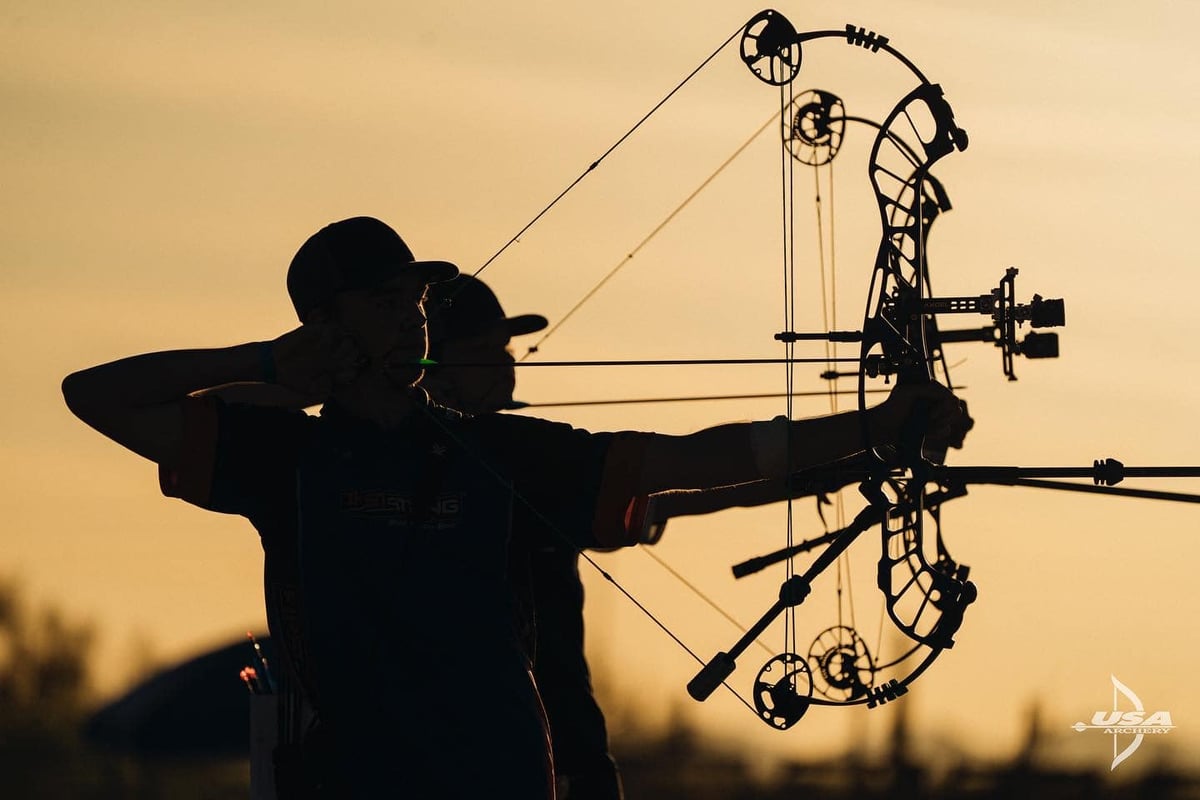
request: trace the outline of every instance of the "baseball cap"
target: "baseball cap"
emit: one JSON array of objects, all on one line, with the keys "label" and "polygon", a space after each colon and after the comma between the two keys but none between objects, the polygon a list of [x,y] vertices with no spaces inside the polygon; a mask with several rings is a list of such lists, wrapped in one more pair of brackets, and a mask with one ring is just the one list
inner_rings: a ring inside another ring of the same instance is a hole
[{"label": "baseball cap", "polygon": [[429,338],[433,346],[452,338],[463,338],[482,334],[501,324],[510,337],[536,332],[547,327],[548,321],[543,315],[527,314],[510,317],[506,316],[495,294],[483,281],[468,274],[462,274],[450,280],[431,285],[426,304],[426,310],[429,320]]},{"label": "baseball cap", "polygon": [[329,302],[338,292],[350,289],[370,289],[400,275],[418,270],[428,283],[450,280],[459,274],[457,267],[446,261],[417,261],[403,239],[386,223],[371,217],[355,217],[328,224],[303,243],[291,261],[287,275],[288,291],[298,316],[303,321],[312,310]]}]

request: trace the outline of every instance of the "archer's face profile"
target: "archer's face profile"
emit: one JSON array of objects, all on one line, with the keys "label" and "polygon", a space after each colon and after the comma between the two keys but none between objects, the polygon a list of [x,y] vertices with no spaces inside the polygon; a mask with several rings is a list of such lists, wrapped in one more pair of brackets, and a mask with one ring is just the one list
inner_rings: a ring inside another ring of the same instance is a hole
[{"label": "archer's face profile", "polygon": [[389,384],[408,386],[420,379],[421,367],[418,362],[427,355],[426,321],[424,306],[426,284],[419,274],[407,274],[370,289],[353,289],[340,292],[333,298],[332,319],[348,332],[362,352],[365,360],[362,374],[383,377]]},{"label": "archer's face profile", "polygon": [[514,359],[509,344],[509,336],[502,323],[481,334],[448,340],[442,343],[438,361],[443,364],[427,376],[422,385],[437,402],[468,414],[476,415],[492,413],[506,408],[512,400],[515,383]]}]

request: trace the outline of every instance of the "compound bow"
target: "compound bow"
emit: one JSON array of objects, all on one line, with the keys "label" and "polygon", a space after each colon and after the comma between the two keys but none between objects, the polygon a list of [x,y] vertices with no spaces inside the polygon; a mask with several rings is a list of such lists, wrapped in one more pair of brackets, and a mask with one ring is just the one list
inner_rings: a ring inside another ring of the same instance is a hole
[{"label": "compound bow", "polygon": [[[1018,329],[1027,321],[1035,330],[1064,324],[1063,302],[1034,296],[1030,305],[1016,303],[1015,268],[1009,268],[995,289],[980,295],[933,297],[930,286],[925,244],[932,224],[951,204],[931,170],[942,158],[967,147],[967,140],[941,90],[883,36],[849,24],[842,30],[799,32],[777,11],[765,9],[740,29],[741,61],[762,81],[779,88],[784,147],[796,161],[814,167],[827,163],[839,150],[846,121],[866,121],[846,115],[840,98],[816,89],[793,98],[790,86],[799,73],[805,43],[826,38],[841,38],[850,46],[892,57],[917,78],[917,86],[900,100],[877,129],[867,168],[882,227],[861,331],[796,332],[791,310],[777,339],[785,344],[790,418],[793,383],[794,346],[804,340],[858,342],[857,397],[860,412],[881,383],[951,383],[942,347],[944,342],[987,341],[1001,349],[1003,372],[1014,381],[1013,357],[1045,358],[1058,355],[1057,334],[1034,331],[1018,341]],[[734,671],[738,656],[781,614],[792,628],[795,610],[810,593],[812,581],[833,564],[861,534],[879,525],[882,551],[876,575],[889,619],[911,645],[897,657],[882,661],[852,626],[837,624],[820,632],[803,655],[793,642],[760,669],[754,682],[752,710],[768,725],[782,730],[794,725],[812,705],[881,705],[901,695],[950,646],[976,591],[967,567],[952,559],[942,537],[940,507],[945,501],[965,495],[967,482],[1042,485],[1035,477],[1088,477],[1110,486],[1126,474],[1153,476],[1200,475],[1196,468],[1124,468],[1117,461],[1099,461],[1091,468],[955,468],[942,465],[944,453],[932,453],[921,445],[922,420],[917,418],[897,448],[874,447],[863,457],[806,475],[790,476],[789,495],[820,492],[857,482],[868,503],[848,526],[813,540],[791,545],[780,551],[734,567],[737,577],[778,561],[788,561],[789,572],[776,601],[729,650],[715,655],[687,686],[695,699],[705,700]],[[648,118],[649,113],[478,269],[477,276]],[[975,329],[939,331],[937,315],[964,313],[990,315],[991,324]],[[791,558],[821,546],[826,547],[801,574],[791,574]],[[901,677],[890,673],[924,649],[924,655]],[[926,525],[932,525],[934,551],[929,555]],[[736,33],[703,62],[702,67],[737,37]],[[830,369],[823,376],[832,379],[850,375]],[[785,266],[790,256],[785,229]],[[1166,493],[1139,493],[1171,499]]]},{"label": "compound bow", "polygon": [[[932,485],[917,426],[908,442],[888,454],[877,448],[855,471],[865,473],[859,488],[869,502],[848,527],[821,539],[826,548],[803,573],[787,578],[776,601],[728,652],[718,653],[688,685],[689,694],[702,701],[735,670],[736,659],[780,614],[790,618],[811,591],[811,585],[862,533],[878,524],[883,534],[877,581],[892,623],[913,644],[908,651],[884,664],[876,659],[862,636],[850,626],[837,625],[820,632],[804,656],[793,647],[767,661],[754,681],[753,704],[761,719],[782,730],[797,722],[811,705],[880,705],[900,695],[943,651],[950,648],[966,607],[977,595],[966,568],[950,558],[940,531],[939,504],[965,491]],[[928,232],[937,215],[950,206],[944,190],[929,172],[937,160],[968,145],[965,132],[958,127],[940,86],[932,83],[883,37],[849,25],[841,32],[822,31],[800,34],[780,13],[767,9],[746,25],[741,42],[742,59],[758,78],[785,91],[798,73],[805,40],[844,35],[848,44],[894,56],[918,78],[920,84],[902,99],[878,128],[870,154],[868,172],[880,215],[882,229],[862,331],[801,334],[789,328],[775,336],[790,348],[804,338],[859,342],[858,408],[865,413],[867,395],[876,381],[894,379],[899,383],[950,382],[935,314],[962,311],[991,313],[1010,378],[1018,311],[1012,290],[1015,269],[991,298],[930,298],[926,250]],[[788,105],[794,112],[784,116],[784,143],[794,158],[813,167],[829,162],[839,149],[846,117],[840,100],[828,92],[810,91]],[[881,681],[880,676],[925,648],[926,654],[905,676]],[[937,558],[931,565],[925,554],[925,526],[927,516],[936,528]]]}]

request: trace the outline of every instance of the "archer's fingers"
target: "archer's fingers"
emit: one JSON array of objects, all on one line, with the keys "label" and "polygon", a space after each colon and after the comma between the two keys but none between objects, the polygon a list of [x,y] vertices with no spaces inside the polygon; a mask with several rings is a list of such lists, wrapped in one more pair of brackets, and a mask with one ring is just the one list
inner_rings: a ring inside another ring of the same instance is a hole
[{"label": "archer's fingers", "polygon": [[962,449],[966,434],[974,427],[974,421],[969,415],[966,402],[953,398],[952,402],[940,404],[931,418],[931,423],[926,435],[926,440],[937,445],[942,449],[949,448]]}]

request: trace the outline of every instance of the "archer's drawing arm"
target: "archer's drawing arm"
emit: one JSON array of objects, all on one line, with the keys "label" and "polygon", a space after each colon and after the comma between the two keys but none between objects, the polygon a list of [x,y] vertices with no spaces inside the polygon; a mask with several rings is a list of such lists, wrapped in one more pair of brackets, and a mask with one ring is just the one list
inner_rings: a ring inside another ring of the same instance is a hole
[{"label": "archer's drawing arm", "polygon": [[309,324],[284,334],[270,342],[253,342],[221,348],[165,351],[132,356],[72,373],[62,383],[64,398],[71,411],[89,426],[132,451],[161,465],[177,463],[184,440],[184,401],[190,394],[229,383],[265,381],[279,384],[301,394],[319,394],[355,365],[358,352],[346,341],[345,334],[333,325]]},{"label": "archer's drawing arm", "polygon": [[301,410],[323,404],[326,398],[303,393],[275,383],[255,382],[236,382],[205,389],[197,394],[205,396],[215,396],[227,403],[235,403],[293,410]]},{"label": "archer's drawing arm", "polygon": [[165,351],[133,356],[75,372],[63,379],[62,390],[67,406],[82,421],[124,447],[158,464],[174,463],[179,457],[184,437],[183,403],[188,394],[207,387],[228,382],[259,380],[262,376],[258,343],[248,343],[225,348]]}]

